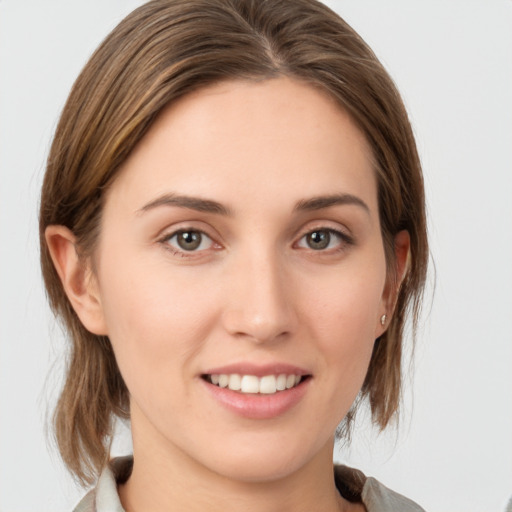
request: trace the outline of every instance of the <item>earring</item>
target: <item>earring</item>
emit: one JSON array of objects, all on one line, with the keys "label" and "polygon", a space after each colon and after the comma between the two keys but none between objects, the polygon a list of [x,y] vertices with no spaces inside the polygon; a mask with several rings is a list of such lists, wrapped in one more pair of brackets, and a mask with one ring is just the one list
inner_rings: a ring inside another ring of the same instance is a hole
[{"label": "earring", "polygon": [[387,315],[385,314],[383,314],[380,319],[380,322],[382,326],[384,326],[386,322],[387,318]]}]

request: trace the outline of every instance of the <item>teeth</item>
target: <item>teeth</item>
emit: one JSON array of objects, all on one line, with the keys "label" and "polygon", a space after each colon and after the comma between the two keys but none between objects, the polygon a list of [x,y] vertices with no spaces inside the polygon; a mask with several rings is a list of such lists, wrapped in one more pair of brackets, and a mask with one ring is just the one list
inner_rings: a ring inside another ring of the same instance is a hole
[{"label": "teeth", "polygon": [[242,393],[259,393],[259,379],[255,376],[248,375],[244,375],[241,380],[241,389]]},{"label": "teeth", "polygon": [[219,374],[219,381],[218,385],[222,388],[224,388],[228,386],[229,382],[229,376],[225,374],[221,374],[220,376]]},{"label": "teeth", "polygon": [[276,387],[276,377],[272,375],[268,375],[270,376],[266,376],[262,377],[260,381],[259,392],[263,394],[275,394],[277,390]]},{"label": "teeth", "polygon": [[286,388],[287,377],[285,374],[281,374],[277,377],[276,382],[276,389],[279,391],[285,390]]},{"label": "teeth", "polygon": [[262,394],[274,394],[279,391],[290,389],[298,385],[302,381],[302,376],[291,374],[267,375],[260,378],[253,375],[227,374],[213,374],[209,376],[209,382],[222,388],[229,388],[230,390],[253,394],[259,393]]},{"label": "teeth", "polygon": [[228,386],[230,390],[239,391],[241,388],[241,376],[237,374],[233,374],[229,376],[229,382]]}]

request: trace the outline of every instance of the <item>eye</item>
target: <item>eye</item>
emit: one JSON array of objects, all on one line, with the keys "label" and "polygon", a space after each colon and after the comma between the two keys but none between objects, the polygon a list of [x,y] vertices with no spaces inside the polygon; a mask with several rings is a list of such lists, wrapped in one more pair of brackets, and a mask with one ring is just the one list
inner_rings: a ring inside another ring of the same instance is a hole
[{"label": "eye", "polygon": [[196,252],[208,249],[213,246],[213,240],[207,235],[201,231],[189,229],[191,230],[180,230],[165,238],[164,242],[168,244],[173,248],[180,252]]},{"label": "eye", "polygon": [[319,229],[316,229],[304,235],[298,242],[298,247],[319,251],[338,248],[344,244],[349,243],[350,241],[348,236],[340,232],[334,230],[332,229],[323,228]]}]

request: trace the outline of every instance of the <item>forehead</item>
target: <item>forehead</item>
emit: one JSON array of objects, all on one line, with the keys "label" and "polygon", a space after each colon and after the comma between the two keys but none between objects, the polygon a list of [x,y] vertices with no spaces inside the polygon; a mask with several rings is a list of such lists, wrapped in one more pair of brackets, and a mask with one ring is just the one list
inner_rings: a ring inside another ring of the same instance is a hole
[{"label": "forehead", "polygon": [[364,136],[348,114],[327,93],[302,82],[285,77],[261,81],[235,81],[225,82],[199,90],[180,99],[163,111],[125,163],[110,195],[133,197],[141,204],[168,190],[198,196],[213,197],[218,201],[230,203],[237,200],[253,199],[254,193],[261,192],[282,202],[296,202],[304,197],[342,192],[361,196],[368,203],[376,203],[376,184],[372,164],[371,152]]}]

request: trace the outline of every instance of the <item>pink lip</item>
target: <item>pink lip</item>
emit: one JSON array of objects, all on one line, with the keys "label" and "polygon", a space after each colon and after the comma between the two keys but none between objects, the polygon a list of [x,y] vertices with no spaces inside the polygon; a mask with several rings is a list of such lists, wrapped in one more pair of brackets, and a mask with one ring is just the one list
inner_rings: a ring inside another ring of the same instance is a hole
[{"label": "pink lip", "polygon": [[[299,403],[305,395],[312,379],[308,378],[304,380],[298,385],[290,389],[279,391],[274,394],[246,394],[217,386],[212,384],[205,379],[201,378],[199,380],[211,397],[222,406],[237,415],[245,418],[262,420],[276,418],[285,413]],[[283,374],[290,375],[311,375],[306,371],[298,367],[286,364],[255,365],[250,363],[239,363],[210,369],[202,375],[223,374],[253,375],[258,377]]]},{"label": "pink lip", "polygon": [[203,374],[205,375],[222,374],[229,374],[252,375],[259,377],[262,377],[268,375],[277,375],[282,374],[291,375],[291,374],[304,376],[311,374],[307,370],[293,365],[278,363],[259,365],[252,363],[241,362],[206,370]]}]

